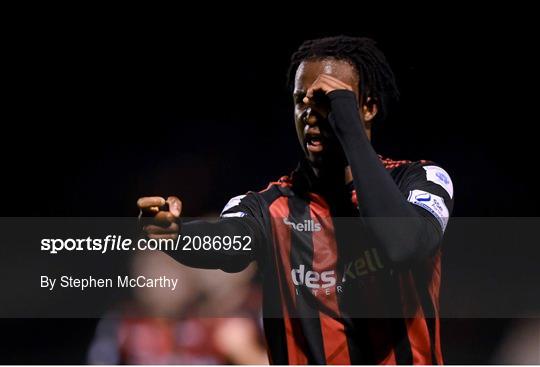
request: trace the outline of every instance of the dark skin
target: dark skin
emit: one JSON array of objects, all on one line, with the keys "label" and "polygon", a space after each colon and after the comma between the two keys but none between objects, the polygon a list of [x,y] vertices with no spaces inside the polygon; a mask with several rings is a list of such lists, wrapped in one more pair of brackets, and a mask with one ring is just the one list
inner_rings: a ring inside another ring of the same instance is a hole
[{"label": "dark skin", "polygon": [[363,106],[359,111],[361,121],[363,121],[367,136],[371,138],[371,123],[378,110],[376,104],[372,104],[369,98],[364,101],[359,91],[359,76],[354,66],[346,61],[329,58],[319,60],[305,61],[300,64],[295,77],[295,86],[293,94],[295,106],[294,116],[298,138],[307,158],[312,164],[316,175],[322,179],[325,171],[336,171],[327,169],[340,164],[344,166],[345,182],[350,182],[352,178],[349,167],[347,167],[339,143],[335,137],[327,120],[330,111],[326,95],[335,90],[349,90],[355,93],[360,106]]},{"label": "dark skin", "polygon": [[[356,95],[360,106],[359,113],[368,137],[371,137],[371,123],[377,112],[377,106],[368,98],[364,100],[359,91],[359,76],[354,66],[346,61],[329,58],[305,61],[300,64],[296,73],[293,96],[295,105],[294,118],[299,141],[306,156],[312,164],[315,174],[324,179],[324,172],[335,171],[336,166],[342,165],[344,183],[352,181],[351,169],[346,164],[339,143],[335,137],[327,120],[330,110],[326,95],[335,90],[346,90],[353,91]],[[147,214],[153,215],[155,224],[147,225],[143,229],[149,238],[177,238],[180,229],[178,223],[181,214],[182,206],[181,200],[173,195],[165,199],[161,197],[143,197],[137,200],[137,204],[141,211]],[[168,210],[159,210],[164,204],[168,204]]]}]

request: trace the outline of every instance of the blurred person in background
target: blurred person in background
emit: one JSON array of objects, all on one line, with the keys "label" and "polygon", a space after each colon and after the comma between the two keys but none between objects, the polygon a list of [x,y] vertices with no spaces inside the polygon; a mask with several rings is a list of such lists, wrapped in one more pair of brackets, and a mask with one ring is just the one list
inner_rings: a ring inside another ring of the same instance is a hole
[{"label": "blurred person in background", "polygon": [[514,320],[493,357],[491,363],[496,364],[510,365],[514,364],[525,365],[540,365],[540,319],[536,318],[527,318],[523,319]]},{"label": "blurred person in background", "polygon": [[[148,251],[138,253],[134,258],[132,274],[143,275],[152,278],[164,275],[179,279],[179,285],[175,291],[164,288],[152,287],[134,288],[134,299],[132,304],[128,304],[106,315],[98,325],[94,339],[88,352],[88,363],[93,364],[268,364],[259,321],[260,293],[256,284],[252,283],[254,271],[253,266],[238,274],[227,274],[219,271],[197,272],[190,268],[179,264],[161,252]],[[232,297],[227,293],[238,287],[243,293]],[[215,282],[225,284],[223,292],[216,292]],[[219,312],[230,317],[218,317]]]}]

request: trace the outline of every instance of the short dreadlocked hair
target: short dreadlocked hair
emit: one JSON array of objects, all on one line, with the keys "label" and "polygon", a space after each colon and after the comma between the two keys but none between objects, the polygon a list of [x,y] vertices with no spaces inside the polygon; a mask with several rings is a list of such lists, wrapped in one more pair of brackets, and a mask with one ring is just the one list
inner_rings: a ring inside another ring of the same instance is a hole
[{"label": "short dreadlocked hair", "polygon": [[288,86],[293,90],[296,71],[303,61],[319,60],[327,58],[332,58],[348,62],[354,66],[359,75],[359,92],[365,98],[370,97],[375,103],[379,109],[378,116],[384,118],[390,102],[398,101],[399,94],[394,75],[383,53],[378,49],[374,40],[362,37],[341,36],[330,37],[305,41],[291,57],[287,80]]}]

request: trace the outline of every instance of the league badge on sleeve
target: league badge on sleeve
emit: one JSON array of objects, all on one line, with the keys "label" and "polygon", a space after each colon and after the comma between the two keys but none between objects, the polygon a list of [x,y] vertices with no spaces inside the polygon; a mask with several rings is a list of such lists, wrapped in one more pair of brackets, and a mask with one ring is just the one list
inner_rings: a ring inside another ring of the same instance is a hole
[{"label": "league badge on sleeve", "polygon": [[449,212],[446,206],[443,198],[434,194],[421,190],[412,190],[409,195],[407,200],[413,204],[421,207],[431,213],[439,222],[444,232],[447,225],[449,217]]},{"label": "league badge on sleeve", "polygon": [[423,167],[426,172],[426,176],[427,180],[439,185],[445,189],[449,195],[452,200],[453,196],[453,184],[451,179],[448,173],[442,168],[437,166],[432,165],[430,166],[425,166]]}]

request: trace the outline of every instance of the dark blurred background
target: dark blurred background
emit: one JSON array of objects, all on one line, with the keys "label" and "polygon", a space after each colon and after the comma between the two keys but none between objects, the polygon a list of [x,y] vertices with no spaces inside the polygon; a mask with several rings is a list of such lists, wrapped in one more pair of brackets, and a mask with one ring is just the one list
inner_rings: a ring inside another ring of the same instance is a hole
[{"label": "dark blurred background", "polygon": [[[270,182],[293,170],[300,153],[292,120],[292,98],[284,82],[290,55],[304,39],[336,34],[363,35],[375,38],[394,69],[402,95],[401,104],[385,123],[375,126],[373,144],[381,154],[398,159],[428,159],[436,161],[452,175],[455,191],[455,216],[536,216],[538,211],[536,165],[535,103],[537,70],[534,58],[534,23],[525,18],[526,11],[486,10],[473,14],[470,9],[434,10],[428,17],[419,13],[430,9],[391,14],[365,9],[350,11],[344,8],[332,15],[325,10],[293,13],[283,7],[275,16],[265,10],[246,9],[253,12],[237,18],[164,9],[146,14],[145,9],[100,11],[49,8],[20,10],[11,14],[15,20],[4,33],[5,83],[2,156],[3,216],[136,216],[136,198],[147,195],[176,195],[183,199],[185,216],[197,216],[221,209],[230,197],[252,190],[261,190]],[[97,320],[1,320],[1,363],[84,363]],[[490,363],[515,320],[450,320],[443,320],[443,345],[446,363]],[[446,261],[460,261],[462,249],[446,249]],[[482,265],[499,269],[501,264],[483,261]]]}]

